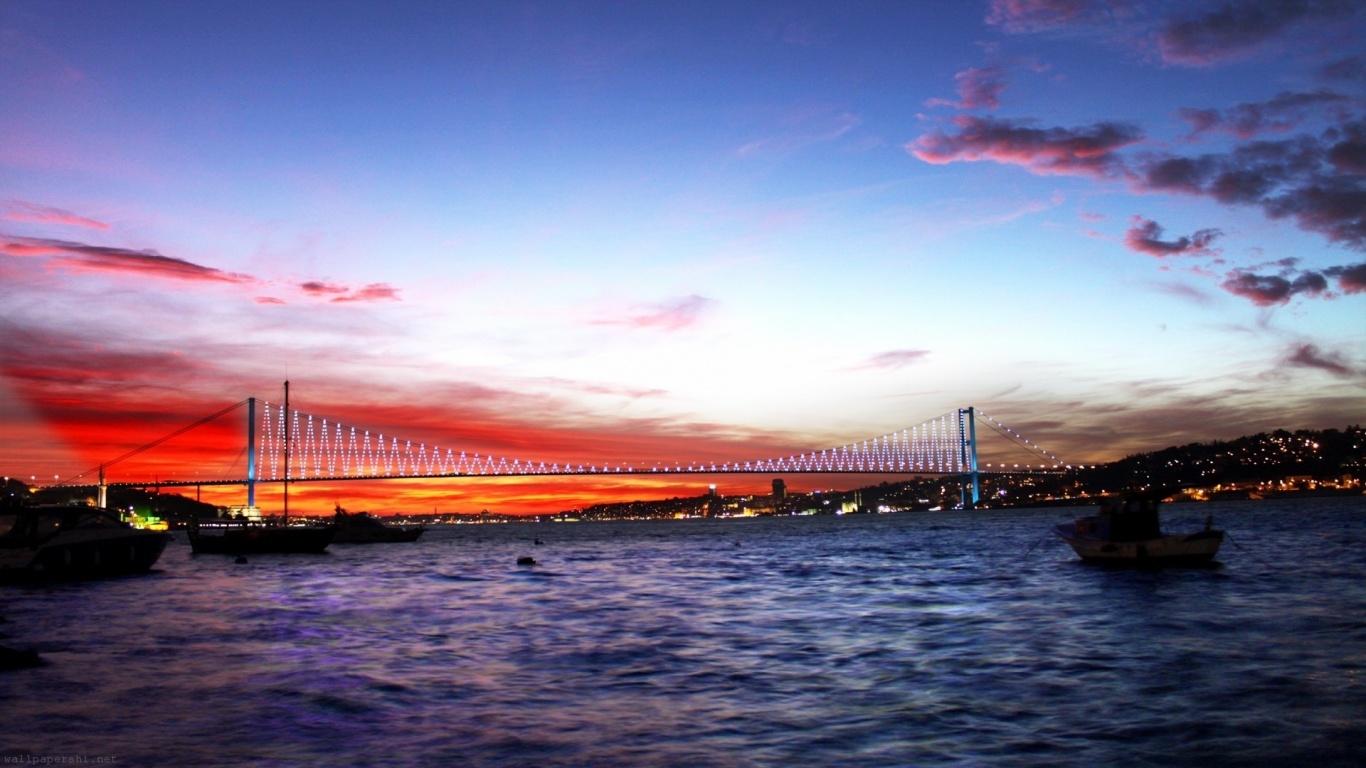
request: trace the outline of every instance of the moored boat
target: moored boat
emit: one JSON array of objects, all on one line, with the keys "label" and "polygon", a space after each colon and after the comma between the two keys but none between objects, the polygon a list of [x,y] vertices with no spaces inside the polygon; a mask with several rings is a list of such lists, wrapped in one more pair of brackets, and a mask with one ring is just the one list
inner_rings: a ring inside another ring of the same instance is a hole
[{"label": "moored boat", "polygon": [[91,506],[36,505],[0,508],[0,581],[92,579],[146,572],[156,563],[172,536],[164,532],[140,530],[124,522],[113,511]]},{"label": "moored boat", "polygon": [[1116,564],[1127,563],[1151,565],[1208,563],[1215,557],[1224,537],[1224,531],[1212,528],[1212,518],[1207,518],[1205,529],[1187,533],[1169,533],[1161,530],[1158,508],[1160,501],[1155,495],[1127,497],[1102,504],[1095,515],[1079,518],[1073,524],[1054,526],[1054,533],[1071,547],[1083,560]]},{"label": "moored boat", "polygon": [[187,531],[193,552],[197,554],[220,554],[243,555],[252,554],[323,553],[332,541],[336,530],[330,525],[290,525],[269,521],[227,518],[211,518],[203,520],[195,519],[190,521]]},{"label": "moored boat", "polygon": [[[336,531],[334,525],[291,525],[289,515],[289,498],[291,455],[291,433],[285,432],[283,461],[286,471],[283,487],[283,514],[281,519],[263,519],[254,504],[254,486],[249,481],[248,506],[236,508],[235,514],[203,520],[192,518],[187,529],[193,553],[245,555],[250,554],[283,554],[290,553],[321,554],[332,541]],[[284,412],[289,413],[289,381],[284,381]],[[254,458],[248,464],[254,467]],[[249,439],[248,448],[254,442]],[[254,417],[249,416],[249,425]]]},{"label": "moored boat", "polygon": [[423,526],[406,527],[388,525],[377,517],[367,512],[351,513],[336,505],[333,523],[336,533],[333,541],[337,543],[361,543],[406,542],[416,541],[424,531]]}]

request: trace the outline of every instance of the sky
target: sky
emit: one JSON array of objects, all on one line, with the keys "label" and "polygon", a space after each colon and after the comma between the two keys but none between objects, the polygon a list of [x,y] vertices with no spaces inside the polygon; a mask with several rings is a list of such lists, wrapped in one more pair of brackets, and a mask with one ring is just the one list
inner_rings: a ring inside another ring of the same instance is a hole
[{"label": "sky", "polygon": [[[1339,428],[1366,420],[1366,5],[1351,0],[870,2],[32,2],[0,1],[0,472],[38,482],[73,477],[249,397],[279,404],[285,379],[299,411],[389,436],[487,455],[576,464],[747,461],[853,443],[972,405],[1073,465],[1277,429]],[[383,481],[297,485],[290,509],[546,512],[602,501],[767,489],[770,477]],[[244,476],[243,409],[106,469],[111,482]],[[790,490],[840,486],[848,477],[787,477]],[[202,488],[205,501],[242,503],[242,488]]]}]

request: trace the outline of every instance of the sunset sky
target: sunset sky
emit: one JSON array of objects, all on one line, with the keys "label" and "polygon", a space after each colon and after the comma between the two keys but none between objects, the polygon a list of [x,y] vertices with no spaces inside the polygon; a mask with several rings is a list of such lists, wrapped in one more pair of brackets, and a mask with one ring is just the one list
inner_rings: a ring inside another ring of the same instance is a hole
[{"label": "sunset sky", "polygon": [[[286,377],[299,410],[405,440],[549,463],[740,461],[817,450],[895,431],[965,406],[976,406],[1073,464],[1281,428],[1337,428],[1366,421],[1366,4],[1351,0],[875,2],[0,2],[0,473],[45,481],[80,473],[250,396],[277,403]],[[770,477],[376,482],[301,486],[290,509],[328,511],[333,500],[372,511],[556,511],[595,501],[767,489]],[[110,468],[110,480],[242,476],[246,413],[242,411]],[[839,477],[786,478],[794,491],[841,484]],[[243,501],[234,487],[204,494],[223,503]]]}]

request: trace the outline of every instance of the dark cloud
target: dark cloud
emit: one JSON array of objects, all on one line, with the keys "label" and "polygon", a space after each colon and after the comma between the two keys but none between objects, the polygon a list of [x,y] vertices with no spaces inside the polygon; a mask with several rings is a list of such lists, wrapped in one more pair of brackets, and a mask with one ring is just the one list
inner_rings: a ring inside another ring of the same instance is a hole
[{"label": "dark cloud", "polygon": [[1158,51],[1166,62],[1190,65],[1206,65],[1246,56],[1298,25],[1340,22],[1358,13],[1362,5],[1354,0],[1232,0],[1208,11],[1195,15],[1169,19],[1158,34]]},{"label": "dark cloud", "polygon": [[1338,377],[1351,377],[1356,375],[1356,371],[1347,363],[1343,355],[1339,353],[1322,351],[1311,342],[1294,346],[1284,359],[1283,363],[1291,366],[1312,368],[1325,371]]},{"label": "dark cloud", "polygon": [[1366,84],[1366,55],[1356,55],[1329,63],[1320,69],[1319,76],[1325,80],[1334,81],[1342,81]]},{"label": "dark cloud", "polygon": [[348,293],[350,289],[345,286],[318,281],[306,281],[297,285],[306,294],[317,297],[341,295]]},{"label": "dark cloud", "polygon": [[1191,235],[1168,241],[1161,240],[1164,230],[1157,222],[1135,216],[1134,226],[1127,231],[1124,240],[1126,246],[1137,252],[1159,257],[1179,255],[1211,255],[1215,252],[1209,248],[1212,241],[1223,234],[1220,230],[1211,228],[1199,230]]},{"label": "dark cloud", "polygon": [[[1089,126],[1038,128],[1028,122],[961,115],[954,120],[958,131],[936,130],[906,145],[906,150],[927,163],[988,160],[1017,166],[1039,175],[1065,174],[1127,180],[1140,192],[1173,192],[1206,197],[1223,204],[1258,206],[1269,219],[1290,219],[1300,228],[1353,250],[1366,250],[1366,125],[1361,98],[1323,89],[1315,91],[1286,91],[1264,101],[1242,103],[1225,109],[1189,107],[1178,114],[1192,125],[1192,138],[1216,132],[1241,140],[1230,150],[1204,154],[1131,151],[1146,138],[1142,130],[1126,123],[1102,121]],[[1206,64],[1246,54],[1277,38],[1337,29],[1347,34],[1366,11],[1360,0],[1242,0],[1185,4],[1132,4],[1109,0],[993,0],[988,21],[1011,32],[1103,33],[1109,29],[1131,42],[1158,40],[1167,62]],[[1357,83],[1366,79],[1366,57],[1355,55],[1326,65],[1320,72],[1327,79]],[[970,70],[959,75],[962,105],[990,105],[990,89],[970,100],[964,83],[971,84]],[[1272,140],[1257,137],[1299,130],[1307,123],[1326,120],[1331,125],[1318,131]],[[1131,231],[1130,246],[1152,253],[1162,241]]]},{"label": "dark cloud", "polygon": [[1213,132],[1227,133],[1243,139],[1250,139],[1260,134],[1270,132],[1287,132],[1296,128],[1316,109],[1322,107],[1339,107],[1339,120],[1346,120],[1344,108],[1357,101],[1345,95],[1326,90],[1312,92],[1284,92],[1264,102],[1243,103],[1224,111],[1213,109],[1183,109],[1177,114],[1192,125],[1192,136]]},{"label": "dark cloud", "polygon": [[1338,280],[1339,289],[1347,294],[1366,293],[1366,261],[1360,264],[1331,267],[1323,270],[1323,274]]},{"label": "dark cloud", "polygon": [[1210,197],[1222,203],[1259,205],[1270,218],[1292,218],[1300,228],[1324,235],[1328,240],[1357,250],[1366,249],[1366,137],[1366,123],[1360,120],[1327,129],[1318,136],[1303,135],[1285,140],[1249,142],[1223,154],[1208,154],[1196,157],[1150,156],[1139,163],[1138,187],[1151,191],[1171,191]]},{"label": "dark cloud", "polygon": [[0,252],[22,256],[55,256],[54,262],[70,270],[121,273],[180,280],[250,284],[258,281],[248,275],[227,272],[176,258],[164,256],[153,250],[135,250],[48,239],[15,237],[0,235]]},{"label": "dark cloud", "polygon": [[1247,270],[1233,270],[1221,285],[1228,292],[1247,299],[1259,306],[1272,306],[1286,303],[1296,295],[1306,294],[1313,298],[1324,294],[1328,289],[1327,281],[1322,273],[1314,271],[1306,271],[1296,274],[1287,268],[1282,274],[1272,275],[1260,275]]},{"label": "dark cloud", "polygon": [[1107,122],[1080,128],[1036,128],[1017,121],[961,116],[954,121],[960,130],[957,134],[934,133],[923,136],[905,148],[917,158],[935,164],[963,161],[989,160],[1021,166],[1041,175],[1061,174],[1116,178],[1124,173],[1123,161],[1115,152],[1139,141],[1143,136],[1137,128],[1126,124]]}]

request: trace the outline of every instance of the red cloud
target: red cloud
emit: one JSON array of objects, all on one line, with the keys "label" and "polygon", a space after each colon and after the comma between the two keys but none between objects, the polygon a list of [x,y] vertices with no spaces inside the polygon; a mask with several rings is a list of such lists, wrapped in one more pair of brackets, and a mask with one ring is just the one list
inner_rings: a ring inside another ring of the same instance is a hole
[{"label": "red cloud", "polygon": [[999,98],[1006,86],[1004,69],[999,64],[982,68],[970,68],[956,74],[955,78],[958,83],[959,102],[952,102],[940,99],[931,99],[928,103],[932,105],[946,105],[966,109],[986,108],[995,110],[1000,104]]},{"label": "red cloud", "polygon": [[1067,174],[1109,178],[1124,175],[1124,166],[1116,151],[1142,140],[1142,133],[1135,127],[1117,123],[1101,123],[1087,127],[1074,129],[1057,127],[1041,129],[1006,120],[961,116],[954,121],[961,130],[955,135],[937,133],[924,136],[905,148],[918,158],[933,165],[952,162],[988,160],[1021,166],[1039,175]]},{"label": "red cloud", "polygon": [[108,224],[81,216],[62,209],[37,205],[21,201],[11,200],[5,204],[9,210],[5,213],[4,218],[15,221],[28,222],[51,223],[103,230],[111,229]]},{"label": "red cloud", "polygon": [[0,251],[8,255],[21,257],[26,256],[36,256],[57,255],[67,252],[63,248],[47,244],[43,241],[31,242],[24,242],[19,239],[7,239],[0,242]]},{"label": "red cloud", "polygon": [[1204,256],[1213,254],[1209,246],[1214,239],[1223,234],[1219,229],[1202,229],[1187,237],[1183,236],[1173,241],[1164,241],[1160,239],[1163,234],[1163,228],[1154,221],[1134,216],[1134,226],[1127,231],[1124,240],[1126,246],[1137,252],[1159,257],[1178,255],[1191,255]]},{"label": "red cloud", "polygon": [[56,263],[74,271],[85,271],[127,273],[172,279],[246,284],[255,282],[254,278],[247,275],[226,272],[179,259],[165,256],[151,250],[140,251],[57,240],[33,238],[5,237],[0,243],[0,249],[11,255],[57,255]]},{"label": "red cloud", "polygon": [[397,290],[385,283],[371,283],[350,294],[334,298],[330,301],[336,303],[370,301],[399,300]]},{"label": "red cloud", "polygon": [[353,292],[349,287],[320,281],[307,281],[297,286],[308,295],[319,297],[332,296],[329,302],[336,303],[360,302],[390,300],[399,300],[397,290],[385,283],[375,283],[369,284]]},{"label": "red cloud", "polygon": [[987,18],[988,23],[1001,26],[1012,32],[1023,32],[1057,27],[1071,23],[1087,15],[1090,3],[1086,0],[992,0],[990,13]]}]

